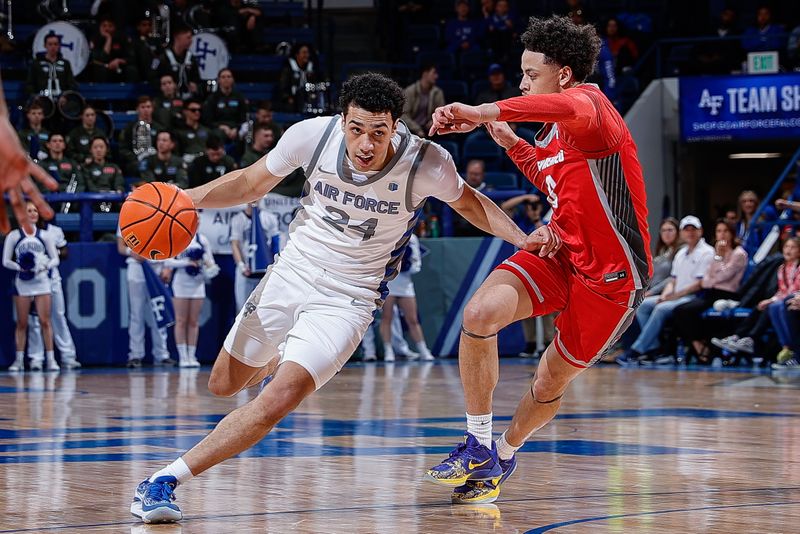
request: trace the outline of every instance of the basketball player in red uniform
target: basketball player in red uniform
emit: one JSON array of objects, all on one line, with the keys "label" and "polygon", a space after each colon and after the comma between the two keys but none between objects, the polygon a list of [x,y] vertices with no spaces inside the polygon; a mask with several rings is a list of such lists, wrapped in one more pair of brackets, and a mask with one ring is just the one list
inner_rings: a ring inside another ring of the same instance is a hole
[{"label": "basketball player in red uniform", "polygon": [[[459,361],[467,412],[467,435],[445,461],[426,472],[426,479],[454,488],[452,499],[454,503],[484,503],[497,499],[501,485],[516,468],[515,453],[535,431],[547,424],[556,414],[569,383],[601,357],[631,324],[652,272],[644,182],[635,144],[622,118],[598,87],[583,82],[594,69],[601,43],[593,26],[572,24],[568,18],[554,17],[546,19],[531,18],[522,40],[525,48],[521,61],[523,76],[520,86],[523,96],[473,107],[457,103],[436,109],[431,133],[466,132],[484,124],[496,142],[501,145],[529,180],[546,195],[554,214],[548,226],[562,246],[536,253],[521,251],[508,258],[485,281],[464,309]],[[492,439],[492,395],[498,380],[497,332],[517,320],[558,312],[555,339],[544,353],[529,388],[524,393],[508,429],[495,443]],[[533,146],[517,137],[504,121],[545,123]]]}]

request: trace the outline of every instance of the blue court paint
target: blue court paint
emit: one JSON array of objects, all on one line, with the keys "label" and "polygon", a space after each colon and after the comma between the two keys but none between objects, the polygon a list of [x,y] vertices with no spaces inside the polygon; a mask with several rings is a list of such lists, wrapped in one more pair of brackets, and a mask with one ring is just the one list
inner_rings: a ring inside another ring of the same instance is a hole
[{"label": "blue court paint", "polygon": [[561,522],[539,527],[526,531],[525,534],[541,534],[562,527],[576,524],[585,523],[630,517],[658,515],[673,513],[682,513],[696,511],[716,510],[778,506],[799,505],[800,501],[789,501],[787,502],[774,502],[731,505],[724,505],[692,508],[674,509],[655,511],[592,517]]}]

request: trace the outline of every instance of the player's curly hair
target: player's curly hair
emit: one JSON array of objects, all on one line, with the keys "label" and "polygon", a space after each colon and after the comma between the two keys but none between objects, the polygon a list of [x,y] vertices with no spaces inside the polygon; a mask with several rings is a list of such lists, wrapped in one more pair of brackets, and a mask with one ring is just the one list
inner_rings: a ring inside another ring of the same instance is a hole
[{"label": "player's curly hair", "polygon": [[341,87],[339,99],[339,105],[342,112],[346,112],[351,104],[373,113],[389,112],[393,120],[397,120],[402,116],[405,99],[403,91],[395,81],[383,75],[376,73],[366,73],[351,77]]},{"label": "player's curly hair", "polygon": [[600,52],[601,42],[596,30],[592,25],[576,25],[567,17],[554,16],[547,18],[530,17],[526,31],[521,35],[521,41],[527,51],[544,53],[546,63],[559,65],[560,67],[569,66],[572,70],[576,81],[583,82],[594,70]]}]

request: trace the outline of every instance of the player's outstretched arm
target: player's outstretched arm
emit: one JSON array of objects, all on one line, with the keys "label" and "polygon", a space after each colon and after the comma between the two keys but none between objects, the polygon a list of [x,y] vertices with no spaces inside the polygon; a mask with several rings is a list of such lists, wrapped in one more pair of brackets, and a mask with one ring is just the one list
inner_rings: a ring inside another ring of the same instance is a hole
[{"label": "player's outstretched arm", "polygon": [[282,181],[283,177],[274,176],[267,169],[264,155],[260,160],[245,168],[232,171],[206,184],[186,191],[194,203],[196,208],[224,208],[255,201],[261,198],[273,188]]}]

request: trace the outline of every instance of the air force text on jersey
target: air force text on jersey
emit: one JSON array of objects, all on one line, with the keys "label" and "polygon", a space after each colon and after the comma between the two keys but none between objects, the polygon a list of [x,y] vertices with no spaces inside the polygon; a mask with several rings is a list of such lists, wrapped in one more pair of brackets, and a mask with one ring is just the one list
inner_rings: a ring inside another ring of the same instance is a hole
[{"label": "air force text on jersey", "polygon": [[375,213],[394,215],[399,214],[400,202],[392,201],[379,200],[361,195],[345,190],[340,190],[338,187],[318,181],[314,186],[314,190],[321,195],[345,206],[352,206],[359,209]]}]

